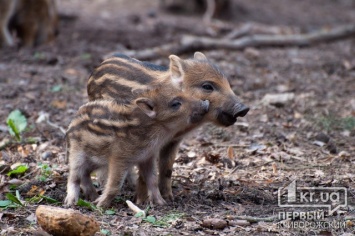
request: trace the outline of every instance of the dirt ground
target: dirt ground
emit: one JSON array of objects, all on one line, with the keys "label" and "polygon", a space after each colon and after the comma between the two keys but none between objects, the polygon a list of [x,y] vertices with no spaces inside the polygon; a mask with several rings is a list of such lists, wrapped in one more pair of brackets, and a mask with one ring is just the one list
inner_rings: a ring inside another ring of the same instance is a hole
[{"label": "dirt ground", "polygon": [[[353,38],[304,48],[296,47],[255,48],[241,51],[215,49],[203,51],[207,57],[222,69],[228,77],[234,91],[251,109],[247,116],[238,120],[236,124],[227,128],[205,125],[188,138],[181,146],[178,158],[174,167],[173,180],[174,203],[163,207],[154,207],[148,212],[158,220],[156,224],[137,218],[124,202],[133,199],[133,191],[125,186],[113,205],[114,214],[80,207],[74,207],[85,214],[93,216],[100,223],[101,231],[95,235],[307,235],[355,235],[355,63]],[[0,144],[13,139],[9,134],[6,123],[8,113],[19,108],[28,120],[28,128],[23,134],[23,143],[14,143],[2,146],[0,156],[0,200],[5,200],[7,192],[15,193],[12,184],[18,183],[16,188],[25,202],[23,207],[0,208],[1,235],[39,235],[38,227],[33,214],[39,204],[52,204],[43,199],[39,202],[27,200],[41,194],[57,200],[60,207],[65,196],[68,168],[65,162],[65,147],[63,130],[67,127],[79,106],[87,101],[86,83],[92,70],[100,63],[104,54],[125,49],[139,50],[171,42],[180,38],[183,34],[210,35],[209,31],[202,21],[202,15],[192,14],[173,15],[158,8],[158,1],[97,0],[93,1],[61,0],[58,5],[61,18],[59,35],[55,42],[32,49],[7,48],[0,50]],[[355,22],[355,3],[351,0],[283,0],[255,1],[235,0],[222,20],[238,26],[250,22],[281,27],[295,27],[303,31],[307,31]],[[327,207],[279,207],[278,202],[278,188],[287,187],[295,179],[299,187],[345,187],[347,192],[347,203],[331,216],[327,216]],[[301,227],[288,228],[284,226],[290,222],[302,222],[301,218],[284,220],[279,218],[280,212],[311,212],[317,210],[326,213],[323,222],[337,222],[345,227],[327,227],[323,228]],[[22,175],[9,178],[3,170],[4,166],[24,162],[31,168]],[[263,99],[266,94],[292,94],[288,101],[271,105]],[[203,223],[208,218],[217,218],[228,225],[219,229],[205,227]],[[168,57],[164,56],[152,61],[157,64],[168,65]],[[254,220],[240,220],[241,216],[254,216]],[[186,58],[194,56],[191,52],[180,56]],[[37,119],[47,117],[49,121]]]}]

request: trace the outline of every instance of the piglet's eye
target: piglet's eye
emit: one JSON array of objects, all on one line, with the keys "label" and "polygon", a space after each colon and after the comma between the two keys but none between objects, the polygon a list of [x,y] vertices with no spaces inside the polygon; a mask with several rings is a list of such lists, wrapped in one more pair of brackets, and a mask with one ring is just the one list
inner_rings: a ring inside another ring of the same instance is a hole
[{"label": "piglet's eye", "polygon": [[180,101],[174,100],[176,101],[173,101],[170,105],[171,108],[175,110],[178,110],[182,104]]},{"label": "piglet's eye", "polygon": [[203,85],[202,83],[202,88],[206,91],[210,92],[214,91],[214,89],[213,85],[212,85],[209,83],[204,83]]}]

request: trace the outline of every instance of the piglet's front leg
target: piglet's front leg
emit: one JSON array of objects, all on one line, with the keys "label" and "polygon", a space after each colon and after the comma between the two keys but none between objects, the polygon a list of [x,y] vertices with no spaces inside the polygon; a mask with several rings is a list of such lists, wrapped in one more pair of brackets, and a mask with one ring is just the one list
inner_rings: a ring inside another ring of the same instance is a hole
[{"label": "piglet's front leg", "polygon": [[172,184],[172,177],[173,165],[175,161],[176,155],[178,151],[179,145],[182,141],[179,139],[170,142],[163,147],[160,152],[159,161],[159,189],[164,199],[168,201],[173,201]]},{"label": "piglet's front leg", "polygon": [[149,198],[152,205],[155,203],[156,204],[160,205],[164,205],[167,203],[166,202],[162,197],[158,187],[158,180],[156,168],[156,162],[155,157],[150,157],[149,159],[138,165],[139,171],[140,176],[145,180],[147,186]]},{"label": "piglet's front leg", "polygon": [[98,198],[95,201],[98,207],[102,207],[105,208],[109,207],[112,201],[118,193],[121,188],[127,173],[127,167],[123,165],[119,162],[111,161],[109,164],[108,175],[108,179],[105,185],[105,187],[102,195]]}]

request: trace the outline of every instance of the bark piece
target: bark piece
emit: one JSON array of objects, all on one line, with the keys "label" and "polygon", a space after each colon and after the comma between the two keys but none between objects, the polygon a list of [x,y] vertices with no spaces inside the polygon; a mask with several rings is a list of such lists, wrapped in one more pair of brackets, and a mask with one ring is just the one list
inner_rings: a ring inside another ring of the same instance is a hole
[{"label": "bark piece", "polygon": [[36,209],[36,215],[38,224],[47,232],[55,236],[92,236],[96,232],[100,230],[99,223],[92,218],[82,214],[80,212],[70,209],[65,209],[56,207],[41,205]]},{"label": "bark piece", "polygon": [[212,229],[221,229],[219,230],[223,229],[228,226],[228,222],[224,220],[215,218],[209,218],[211,219],[206,219],[202,222],[201,226]]}]

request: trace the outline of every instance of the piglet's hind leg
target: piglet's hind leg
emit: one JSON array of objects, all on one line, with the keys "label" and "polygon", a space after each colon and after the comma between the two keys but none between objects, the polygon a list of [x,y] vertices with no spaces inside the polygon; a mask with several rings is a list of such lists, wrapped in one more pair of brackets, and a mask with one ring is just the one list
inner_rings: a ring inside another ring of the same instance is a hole
[{"label": "piglet's hind leg", "polygon": [[68,205],[72,205],[76,204],[79,198],[80,190],[80,186],[83,175],[85,175],[85,169],[87,168],[82,169],[81,167],[85,161],[86,158],[85,153],[72,149],[68,151],[69,155],[69,174],[67,186],[67,195],[65,200],[65,204]]}]

